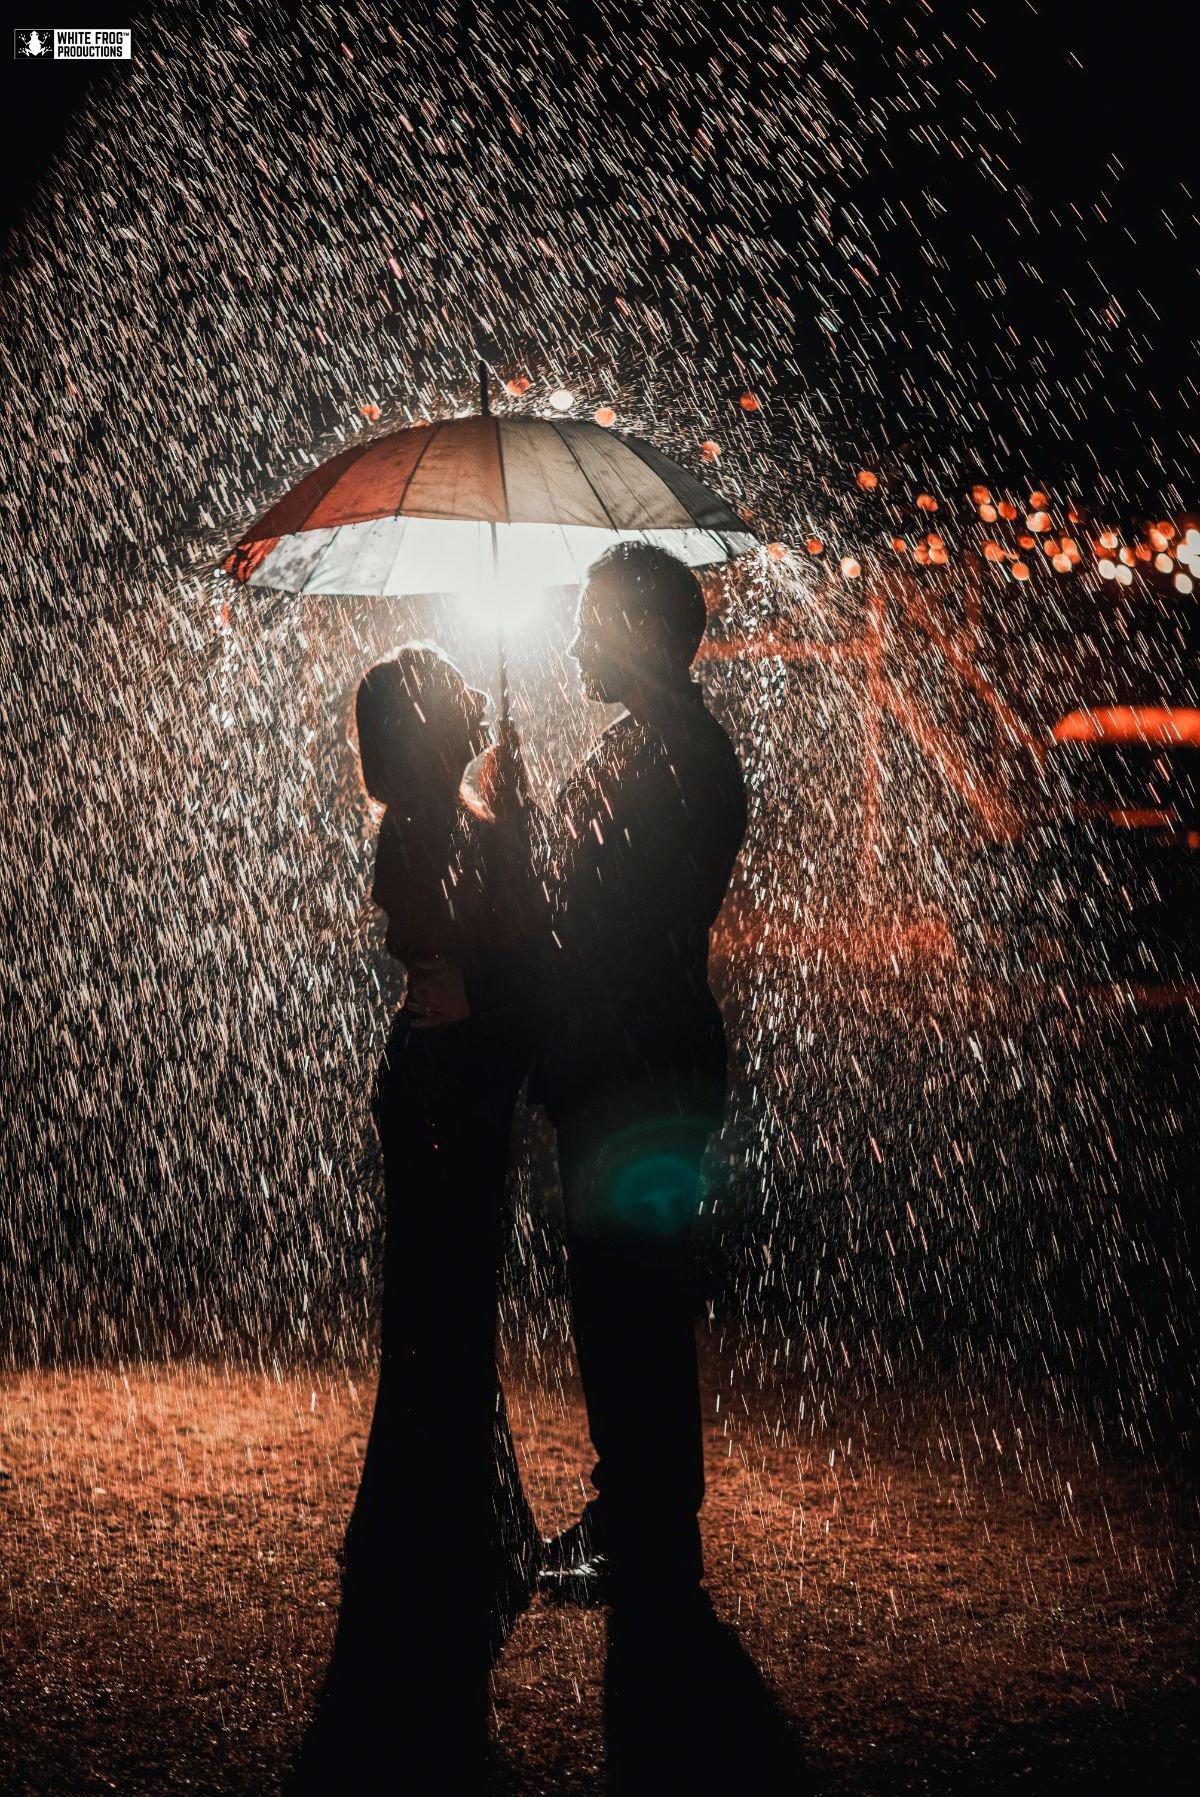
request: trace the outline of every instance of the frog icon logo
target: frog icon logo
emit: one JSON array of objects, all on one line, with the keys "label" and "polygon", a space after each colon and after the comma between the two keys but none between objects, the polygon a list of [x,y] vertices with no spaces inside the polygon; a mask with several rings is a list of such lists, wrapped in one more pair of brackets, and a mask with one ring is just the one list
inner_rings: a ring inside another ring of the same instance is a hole
[{"label": "frog icon logo", "polygon": [[53,57],[54,47],[54,37],[52,28],[18,29],[14,34],[14,56],[37,58]]}]

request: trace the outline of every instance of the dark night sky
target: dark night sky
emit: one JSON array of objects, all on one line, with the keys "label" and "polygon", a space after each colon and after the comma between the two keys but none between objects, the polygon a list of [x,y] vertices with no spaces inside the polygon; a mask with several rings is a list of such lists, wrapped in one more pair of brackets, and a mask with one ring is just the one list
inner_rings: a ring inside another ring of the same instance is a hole
[{"label": "dark night sky", "polygon": [[[1185,11],[1154,0],[1116,15],[1078,0],[980,0],[974,8],[941,4],[930,8],[931,30],[962,47],[960,68],[940,50],[936,122],[953,124],[953,107],[981,95],[996,124],[991,140],[1008,166],[1008,189],[1025,188],[1037,227],[1021,237],[1003,191],[973,162],[934,151],[916,129],[898,129],[868,173],[843,185],[834,202],[847,221],[868,220],[875,248],[903,290],[906,336],[917,346],[939,332],[956,362],[968,363],[997,336],[996,291],[982,292],[975,279],[984,260],[962,250],[973,236],[1002,280],[1004,322],[1027,346],[1035,340],[1057,383],[1089,390],[1082,419],[1061,417],[1050,403],[1003,467],[987,423],[939,417],[935,393],[924,407],[901,395],[898,369],[881,358],[876,413],[863,419],[863,450],[883,454],[914,434],[933,448],[952,433],[987,476],[1065,480],[1088,463],[1109,473],[1133,512],[1154,507],[1170,478],[1187,491],[1200,485],[1186,474],[1200,387],[1194,320],[1200,315],[1200,250],[1193,92],[1198,36]],[[123,68],[20,64],[6,60],[7,200],[10,222],[57,148],[87,86],[123,80]],[[844,78],[859,97],[920,79],[921,55],[892,4],[868,3],[842,40]],[[821,328],[821,270],[797,276],[799,360],[810,367],[829,352]],[[600,42],[624,7],[573,6],[573,29]],[[786,208],[760,220],[761,230],[785,244],[795,239],[795,220]],[[1003,381],[1003,371],[981,353],[976,384],[986,414],[988,382]],[[154,26],[136,15],[135,56],[148,53]],[[688,47],[663,42],[663,62],[677,68]],[[920,239],[944,253],[948,267],[941,272],[921,250]],[[463,7],[460,49],[470,42],[470,7]],[[975,59],[981,52],[996,80],[982,79]],[[1111,363],[1112,379],[1096,380],[1097,361]],[[755,103],[770,105],[769,70]],[[59,22],[88,22],[87,8]],[[706,204],[721,207],[716,183]],[[612,200],[599,177],[597,198]]]}]

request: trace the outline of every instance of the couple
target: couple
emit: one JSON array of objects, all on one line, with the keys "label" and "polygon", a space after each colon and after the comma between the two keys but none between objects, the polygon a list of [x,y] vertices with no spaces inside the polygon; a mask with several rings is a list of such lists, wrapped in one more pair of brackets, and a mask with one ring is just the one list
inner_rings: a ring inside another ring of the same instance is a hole
[{"label": "couple", "polygon": [[[548,816],[530,804],[515,732],[486,748],[485,700],[435,648],[409,646],[365,675],[355,702],[364,787],[384,807],[372,897],[388,917],[387,946],[407,969],[407,990],[384,1053],[373,1101],[385,1166],[386,1216],[381,1372],[362,1478],[344,1544],[342,1601],[335,1649],[293,1790],[381,1789],[380,1772],[398,1789],[468,1791],[483,1788],[490,1662],[536,1584],[550,1596],[604,1601],[634,1629],[648,1613],[683,1615],[703,1597],[699,1527],[703,1466],[690,1243],[706,1139],[721,1123],[727,1070],[723,1024],[707,982],[708,938],[745,831],[745,788],[735,752],[689,673],[706,625],[697,577],[662,548],[618,543],[588,569],[570,653],[587,699],[627,707],[568,780]],[[509,1139],[517,1095],[525,1079],[555,1128],[566,1218],[574,1331],[596,1461],[593,1498],[571,1529],[542,1543],[521,1490],[495,1368],[496,1293]]]}]

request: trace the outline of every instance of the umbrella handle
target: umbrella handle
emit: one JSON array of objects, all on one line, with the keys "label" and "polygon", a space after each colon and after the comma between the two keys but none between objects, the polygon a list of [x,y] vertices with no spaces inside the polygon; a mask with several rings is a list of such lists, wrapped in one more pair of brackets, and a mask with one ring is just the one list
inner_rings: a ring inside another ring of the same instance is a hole
[{"label": "umbrella handle", "polygon": [[[499,721],[502,726],[509,722],[509,688],[506,643],[502,623],[497,630],[497,649],[499,680]],[[498,535],[496,522],[490,524],[493,590],[498,593],[499,584],[498,553]]]},{"label": "umbrella handle", "polygon": [[509,689],[506,646],[503,630],[497,631],[497,651],[499,675],[499,692],[500,700],[499,721],[501,726],[507,726],[509,719]]}]

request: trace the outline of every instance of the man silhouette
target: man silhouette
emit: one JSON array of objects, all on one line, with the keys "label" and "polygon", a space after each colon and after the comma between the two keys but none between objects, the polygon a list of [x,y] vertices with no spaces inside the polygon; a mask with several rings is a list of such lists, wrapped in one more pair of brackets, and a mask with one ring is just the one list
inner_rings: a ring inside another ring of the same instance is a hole
[{"label": "man silhouette", "polygon": [[575,1336],[596,1463],[592,1478],[597,1494],[578,1523],[547,1544],[542,1582],[549,1594],[609,1597],[616,1603],[697,1592],[702,1575],[698,1516],[704,1485],[690,1234],[699,1204],[701,1161],[708,1138],[720,1125],[726,1090],[726,1036],[707,978],[708,939],[745,832],[745,787],[735,751],[689,673],[707,623],[703,595],[693,572],[665,550],[640,542],[617,544],[589,568],[570,651],[587,698],[626,707],[559,792],[549,979],[551,1023],[536,1088],[556,1129],[567,1226]]}]

